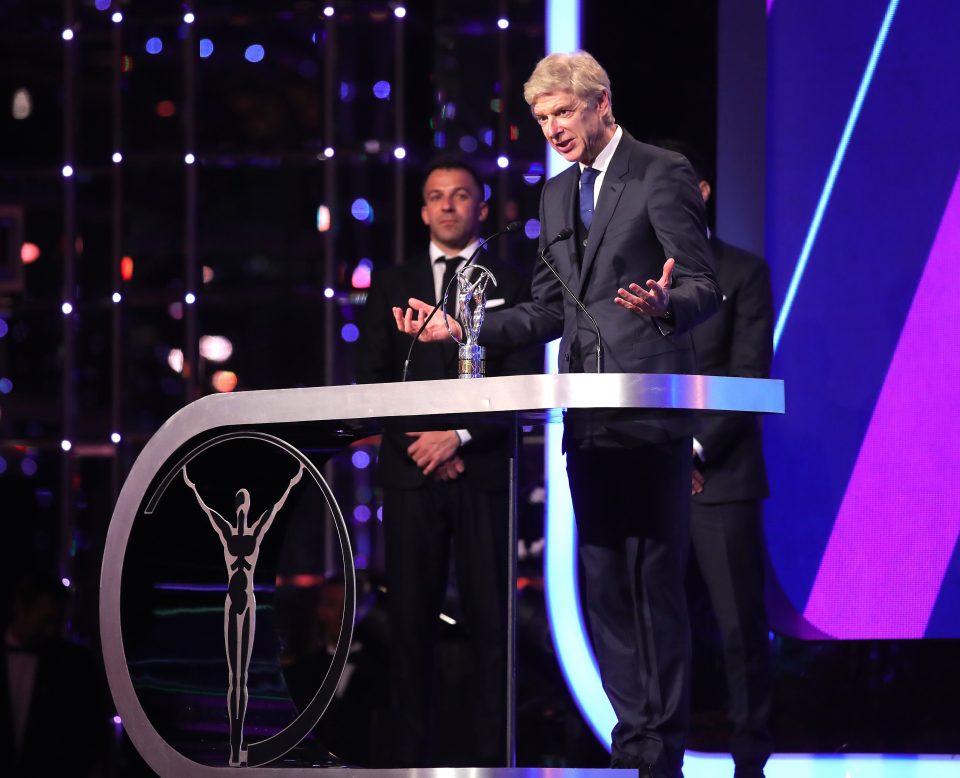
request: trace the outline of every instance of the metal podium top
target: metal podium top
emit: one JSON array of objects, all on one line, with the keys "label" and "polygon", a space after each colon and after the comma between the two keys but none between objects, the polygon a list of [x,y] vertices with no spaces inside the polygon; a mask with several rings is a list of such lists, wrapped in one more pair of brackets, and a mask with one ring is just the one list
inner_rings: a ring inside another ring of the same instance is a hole
[{"label": "metal podium top", "polygon": [[[111,690],[129,736],[150,765],[164,775],[211,775],[223,769],[197,764],[171,747],[152,725],[138,699],[129,673],[121,628],[121,582],[125,556],[135,520],[156,477],[189,441],[209,436],[214,430],[317,423],[338,430],[341,422],[355,437],[386,419],[518,414],[523,420],[552,419],[560,409],[675,409],[767,413],[784,413],[783,381],[694,375],[650,374],[544,374],[464,380],[449,380],[254,391],[207,396],[187,406],[170,418],[146,444],[123,486],[107,533],[101,579],[100,622],[105,664]],[[278,775],[277,768],[249,768],[251,775]]]}]

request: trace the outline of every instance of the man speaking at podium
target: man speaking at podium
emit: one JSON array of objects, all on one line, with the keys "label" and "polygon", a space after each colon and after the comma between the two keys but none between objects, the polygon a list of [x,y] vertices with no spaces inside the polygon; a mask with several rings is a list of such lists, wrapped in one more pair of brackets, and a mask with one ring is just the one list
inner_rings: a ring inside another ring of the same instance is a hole
[{"label": "man speaking at podium", "polygon": [[[695,176],[683,156],[640,143],[615,123],[608,75],[589,53],[553,54],[540,61],[524,87],[524,96],[551,147],[574,164],[544,185],[540,209],[542,264],[535,270],[531,300],[502,313],[490,312],[480,337],[481,345],[515,348],[560,337],[560,372],[696,373],[690,329],[715,311],[721,299],[708,246],[704,207]],[[650,411],[629,414],[590,410],[566,415],[564,437],[590,627],[603,685],[618,719],[612,733],[612,767],[638,768],[641,776],[680,777],[688,719],[690,639],[684,592],[684,574],[689,541],[691,450],[696,421],[691,415]],[[432,306],[412,298],[407,309],[393,311],[399,331],[417,333]],[[444,325],[429,324],[421,337],[428,340],[449,338]],[[565,290],[546,265],[548,258],[569,289]]]},{"label": "man speaking at podium", "polygon": [[[506,698],[506,587],[509,448],[505,430],[481,426],[469,429],[410,432],[385,429],[379,454],[378,477],[383,488],[390,647],[388,750],[384,762],[391,767],[435,767],[443,744],[436,743],[437,641],[452,552],[470,668],[466,693],[472,704],[463,706],[458,729],[469,734],[469,744],[457,756],[471,766],[503,765]],[[411,340],[396,330],[390,308],[405,304],[410,296],[440,301],[450,279],[479,247],[479,231],[489,212],[478,174],[462,160],[447,156],[431,163],[424,180],[421,216],[430,233],[429,251],[416,255],[406,264],[375,271],[364,311],[358,354],[358,376],[363,383],[400,381]],[[419,380],[457,378],[457,346],[452,342],[416,344],[410,364],[409,378]],[[476,261],[491,270],[497,279],[486,305],[491,312],[529,299],[529,279],[481,255]],[[491,375],[539,372],[542,358],[532,349],[489,350],[487,368]],[[451,286],[450,300],[456,300],[456,283]]]}]

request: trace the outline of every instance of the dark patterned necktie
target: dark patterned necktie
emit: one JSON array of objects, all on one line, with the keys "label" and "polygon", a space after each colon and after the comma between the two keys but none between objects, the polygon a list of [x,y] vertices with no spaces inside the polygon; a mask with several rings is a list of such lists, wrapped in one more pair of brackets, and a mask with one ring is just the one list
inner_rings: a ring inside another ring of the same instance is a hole
[{"label": "dark patterned necktie", "polygon": [[[449,257],[444,256],[436,259],[434,264],[445,263],[444,271],[440,289],[440,295],[438,301],[442,300],[448,285],[457,271],[460,264],[463,260],[461,256]],[[456,295],[456,288],[450,290],[452,294]]]},{"label": "dark patterned necktie", "polygon": [[587,231],[590,229],[594,213],[594,186],[596,179],[600,172],[590,167],[585,167],[581,173],[580,188],[580,214],[583,224]]}]

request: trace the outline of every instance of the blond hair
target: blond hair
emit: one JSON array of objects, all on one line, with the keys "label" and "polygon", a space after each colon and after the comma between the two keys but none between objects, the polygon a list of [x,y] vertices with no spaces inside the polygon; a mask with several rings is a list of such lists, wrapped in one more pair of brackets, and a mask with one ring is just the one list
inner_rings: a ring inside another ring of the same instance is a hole
[{"label": "blond hair", "polygon": [[605,70],[593,56],[585,51],[579,50],[571,53],[554,53],[540,60],[529,78],[524,85],[524,98],[528,105],[532,106],[540,96],[568,90],[581,99],[598,100],[603,92],[607,94],[611,110],[605,118],[605,123],[611,125],[615,123],[612,108],[612,95],[609,77]]}]

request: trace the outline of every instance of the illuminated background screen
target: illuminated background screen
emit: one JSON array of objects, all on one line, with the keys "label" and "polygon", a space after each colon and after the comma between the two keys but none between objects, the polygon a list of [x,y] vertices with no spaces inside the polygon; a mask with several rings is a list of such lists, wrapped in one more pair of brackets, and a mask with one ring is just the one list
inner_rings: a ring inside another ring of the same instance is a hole
[{"label": "illuminated background screen", "polygon": [[783,591],[805,623],[802,633],[840,638],[960,637],[960,557],[956,548],[960,526],[960,309],[960,7],[960,3],[934,0],[838,3],[828,0],[774,0],[769,8],[766,245],[779,313],[774,375],[787,383],[787,415],[765,421],[772,494],[766,509],[769,554]]}]

